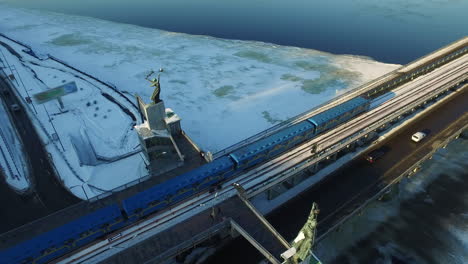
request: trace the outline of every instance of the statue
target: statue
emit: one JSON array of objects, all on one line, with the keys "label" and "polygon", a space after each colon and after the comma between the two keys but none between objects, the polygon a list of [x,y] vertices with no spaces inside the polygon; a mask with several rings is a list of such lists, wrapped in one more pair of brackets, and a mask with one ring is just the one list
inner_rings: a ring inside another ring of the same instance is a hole
[{"label": "statue", "polygon": [[[146,77],[145,79],[149,81],[152,84],[149,86],[154,87],[154,90],[152,94],[151,99],[154,104],[158,103],[161,101],[160,96],[160,90],[161,92],[160,83],[160,76],[158,73],[158,78],[147,79],[153,74],[154,74],[154,71],[151,71]],[[160,69],[160,73],[161,72],[164,70]]]},{"label": "statue", "polygon": [[311,211],[307,221],[300,231],[298,235],[294,241],[292,246],[296,249],[296,253],[292,258],[288,259],[288,263],[292,263],[296,264],[301,262],[305,260],[310,254],[312,246],[314,242],[317,223],[317,217],[319,210],[317,204],[313,202]]}]

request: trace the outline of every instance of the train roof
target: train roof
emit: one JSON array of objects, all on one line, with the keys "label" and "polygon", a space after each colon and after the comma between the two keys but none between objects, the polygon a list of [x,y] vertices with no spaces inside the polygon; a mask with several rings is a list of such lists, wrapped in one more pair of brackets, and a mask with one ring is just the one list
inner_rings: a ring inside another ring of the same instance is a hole
[{"label": "train roof", "polygon": [[182,188],[181,186],[186,186],[191,183],[195,183],[204,178],[204,176],[211,175],[234,166],[234,164],[230,158],[226,156],[224,156],[190,171],[175,177],[157,185],[151,187],[128,198],[123,200],[124,207],[127,213],[132,212],[136,209],[146,207],[148,203],[155,201],[171,193],[171,191]]},{"label": "train roof", "polygon": [[319,126],[331,120],[333,120],[345,113],[354,109],[357,107],[367,103],[369,101],[368,100],[362,97],[356,97],[354,98],[334,107],[318,114],[308,119],[311,122],[317,126]]},{"label": "train roof", "polygon": [[263,139],[257,141],[244,147],[233,152],[231,155],[237,162],[239,162],[249,157],[254,156],[259,152],[265,150],[263,149],[268,148],[272,145],[275,145],[294,136],[303,131],[313,128],[313,125],[308,122],[301,122],[291,126],[269,136]]},{"label": "train roof", "polygon": [[[58,246],[65,241],[72,238],[77,239],[80,234],[95,227],[109,222],[112,220],[121,216],[120,210],[118,206],[114,204],[98,210],[77,219],[59,227],[16,245],[11,248],[6,255],[1,256],[13,262],[24,255],[31,255],[32,252],[36,252],[37,254],[41,251],[51,247]],[[68,236],[64,236],[64,234],[69,234]]]}]

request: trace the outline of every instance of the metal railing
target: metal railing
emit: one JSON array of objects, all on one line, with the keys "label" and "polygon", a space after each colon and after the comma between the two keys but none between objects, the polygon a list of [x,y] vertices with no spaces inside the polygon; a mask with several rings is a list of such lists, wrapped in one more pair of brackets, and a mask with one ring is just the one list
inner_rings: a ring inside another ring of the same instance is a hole
[{"label": "metal railing", "polygon": [[[468,129],[468,123],[466,125],[441,142],[429,152],[416,162],[410,167],[383,187],[375,194],[369,198],[366,198],[365,202],[358,205],[348,206],[360,198],[360,196],[365,194],[368,192],[363,191],[341,206],[328,216],[319,223],[321,226],[323,222],[332,220],[332,217],[337,218],[336,216],[337,213],[344,208],[349,207],[345,212],[342,212],[342,216],[338,217],[340,220],[336,222],[333,226],[320,235],[317,239],[318,242],[323,239],[328,234],[334,230],[348,220],[358,212],[364,209],[367,205],[375,200],[379,197],[386,193],[392,186],[400,181],[403,176],[409,175],[413,173],[415,169],[419,167],[421,163],[433,156],[434,153],[440,149],[440,147],[447,145],[451,141],[464,131]],[[372,188],[380,186],[377,182],[367,188],[366,191]]]},{"label": "metal railing", "polygon": [[313,158],[310,158],[287,169],[276,175],[269,178],[265,181],[255,187],[250,189],[248,195],[252,197],[277,184],[302,170],[303,170],[309,167],[313,164],[319,162],[328,156],[331,156],[340,151],[348,145],[364,137],[371,132],[374,131],[383,125],[389,123],[397,117],[435,96],[450,88],[459,85],[456,83],[466,81],[466,75],[463,75],[462,80],[458,79],[453,81],[430,93],[407,106],[395,112],[391,115],[379,120],[371,126],[364,128],[346,139],[334,144],[333,146],[327,148],[324,152],[316,154]]}]

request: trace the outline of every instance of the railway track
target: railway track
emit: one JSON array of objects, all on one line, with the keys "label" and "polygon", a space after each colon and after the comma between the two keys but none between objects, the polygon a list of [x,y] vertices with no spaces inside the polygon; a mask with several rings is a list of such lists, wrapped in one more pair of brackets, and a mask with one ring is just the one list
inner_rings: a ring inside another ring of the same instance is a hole
[{"label": "railway track", "polygon": [[[368,82],[345,93],[333,99],[295,116],[277,125],[248,138],[241,142],[235,144],[213,154],[214,159],[222,156],[246,145],[247,144],[263,138],[284,128],[302,121],[345,101],[357,96],[365,94],[372,89],[383,85],[397,79],[401,76],[413,72],[411,76],[412,81],[414,77],[414,71],[425,66],[441,60],[440,56],[447,53],[450,54],[458,50],[459,51],[465,48],[468,42],[468,38],[463,39],[458,41],[431,53],[425,56],[386,74],[376,80]],[[429,59],[430,56],[435,56],[435,59]],[[445,64],[438,66],[442,68]],[[442,60],[443,64],[446,60]]]},{"label": "railway track", "polygon": [[[458,68],[454,72],[450,71],[439,76],[435,70],[429,74],[434,76],[431,80],[424,79],[417,80],[399,87],[405,91],[387,101],[378,107],[355,118],[325,133],[266,163],[257,166],[245,173],[223,184],[223,188],[217,193],[202,192],[191,198],[169,207],[149,219],[138,222],[108,236],[109,239],[97,241],[83,249],[55,261],[52,263],[79,263],[87,260],[107,250],[119,248],[127,241],[129,247],[141,240],[175,224],[170,222],[178,218],[182,221],[193,215],[213,206],[235,195],[237,191],[230,185],[235,182],[244,186],[246,190],[252,190],[254,195],[266,186],[283,180],[281,174],[296,168],[319,161],[322,157],[314,159],[310,150],[313,144],[326,144],[331,145],[336,144],[340,140],[333,140],[339,132],[363,129],[368,125],[370,116],[376,119],[400,106],[403,99],[405,105],[420,100],[430,93],[442,90],[437,84],[448,75],[454,78],[462,76],[468,67],[466,63],[468,55],[466,55],[451,68]],[[421,82],[425,85],[418,86],[415,90],[409,89]],[[415,92],[420,92],[416,98]],[[140,240],[132,240],[138,238]]]}]

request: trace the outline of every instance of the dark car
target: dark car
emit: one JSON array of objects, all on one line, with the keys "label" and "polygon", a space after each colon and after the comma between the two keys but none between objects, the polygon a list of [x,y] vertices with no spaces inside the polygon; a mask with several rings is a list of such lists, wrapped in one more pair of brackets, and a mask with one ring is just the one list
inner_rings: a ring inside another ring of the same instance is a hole
[{"label": "dark car", "polygon": [[383,147],[376,149],[366,154],[365,158],[368,162],[373,163],[377,160],[383,157],[387,151],[388,152],[390,149],[390,148],[386,146],[383,146]]}]

